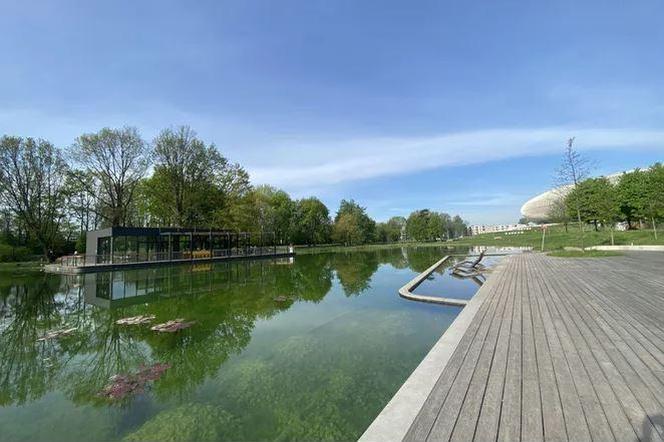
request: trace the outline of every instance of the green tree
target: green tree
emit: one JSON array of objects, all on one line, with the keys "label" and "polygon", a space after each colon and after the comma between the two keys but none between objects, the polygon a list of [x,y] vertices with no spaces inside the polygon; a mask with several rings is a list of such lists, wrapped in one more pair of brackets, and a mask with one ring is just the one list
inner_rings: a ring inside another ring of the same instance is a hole
[{"label": "green tree", "polygon": [[406,218],[399,216],[391,217],[386,224],[387,232],[387,240],[390,242],[396,242],[401,240],[403,231],[406,225]]},{"label": "green tree", "polygon": [[652,226],[655,239],[657,239],[657,220],[664,218],[664,167],[661,163],[657,163],[649,168],[645,175],[644,197],[641,201],[641,205],[639,210],[646,218],[650,219]]},{"label": "green tree", "polygon": [[136,128],[126,127],[119,129],[102,128],[98,133],[84,134],[77,138],[70,150],[70,154],[75,163],[83,169],[87,175],[93,177],[94,181],[81,180],[81,184],[85,186],[89,194],[96,198],[99,202],[101,214],[107,225],[126,225],[129,221],[129,216],[135,195],[135,191],[141,179],[145,176],[148,166],[149,149]]},{"label": "green tree", "polygon": [[281,243],[290,242],[293,228],[293,219],[295,211],[295,204],[286,192],[267,185],[263,185],[255,188],[250,193],[252,217],[257,226],[255,230],[267,234],[274,235],[277,241]]},{"label": "green tree", "polygon": [[442,229],[442,220],[438,214],[427,209],[420,210],[416,210],[410,214],[406,222],[406,232],[409,238],[416,241],[428,241],[435,240],[439,235]]},{"label": "green tree", "polygon": [[617,185],[617,190],[619,201],[620,210],[628,224],[630,229],[634,220],[642,216],[642,212],[646,205],[647,187],[647,173],[638,169],[622,175]]},{"label": "green tree", "polygon": [[451,226],[452,238],[456,238],[465,235],[468,229],[468,225],[459,215],[455,215],[452,219]]},{"label": "green tree", "polygon": [[294,220],[293,225],[293,237],[294,241],[300,244],[306,244],[313,245],[328,242],[330,238],[331,226],[329,211],[325,204],[315,197],[311,197],[298,200],[295,204]]},{"label": "green tree", "polygon": [[233,200],[231,193],[234,181],[239,180],[241,195],[249,190],[248,175],[237,165],[231,164],[217,149],[213,144],[207,145],[199,139],[194,131],[186,125],[173,129],[165,129],[154,139],[155,171],[150,179],[151,191],[147,194],[154,201],[148,206],[155,210],[159,219],[168,220],[168,225],[181,226],[211,226],[214,212],[220,207],[227,207]]},{"label": "green tree", "polygon": [[565,200],[565,205],[569,214],[577,219],[581,233],[581,249],[584,245],[584,230],[580,206],[573,207],[569,205],[578,203],[577,199],[568,199],[567,194],[570,190],[574,190],[578,185],[588,177],[593,165],[588,159],[577,151],[573,146],[576,137],[571,137],[567,142],[561,162],[557,170],[555,179],[558,191],[558,198]]},{"label": "green tree", "polygon": [[570,213],[578,213],[584,222],[594,224],[596,230],[598,230],[598,225],[602,224],[606,226],[613,225],[619,216],[619,205],[618,194],[615,187],[605,178],[592,178],[580,182],[569,194],[566,199],[567,208]]},{"label": "green tree", "polygon": [[[354,243],[369,243],[375,241],[376,233],[376,222],[366,214],[366,209],[358,204],[353,200],[347,200],[343,199],[335,217],[335,223],[336,225],[345,214],[351,216],[345,218],[345,224],[347,225],[352,219],[359,230],[359,239]],[[345,225],[343,229],[348,228]]]},{"label": "green tree", "polygon": [[341,243],[347,246],[364,243],[364,235],[362,229],[360,216],[357,213],[347,212],[338,217],[334,223],[333,232],[333,240]]},{"label": "green tree", "polygon": [[45,257],[54,259],[53,251],[58,241],[61,226],[65,216],[65,184],[68,168],[60,150],[47,141],[16,137],[3,136],[0,140],[0,200],[14,213],[30,234],[38,243]]}]

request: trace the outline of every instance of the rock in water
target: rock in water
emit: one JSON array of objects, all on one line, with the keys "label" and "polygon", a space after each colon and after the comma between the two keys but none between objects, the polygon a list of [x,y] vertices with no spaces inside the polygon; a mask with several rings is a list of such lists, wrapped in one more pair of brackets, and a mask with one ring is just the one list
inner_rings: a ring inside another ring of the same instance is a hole
[{"label": "rock in water", "polygon": [[67,329],[51,330],[44,335],[37,339],[38,342],[41,342],[53,339],[58,339],[61,337],[67,336],[71,334],[78,329],[75,328],[71,328]]},{"label": "rock in water", "polygon": [[149,367],[141,366],[138,372],[115,375],[110,378],[111,383],[106,386],[99,394],[102,396],[112,400],[120,400],[125,398],[130,395],[143,392],[147,383],[159,379],[161,376],[171,365],[166,363],[156,363]]},{"label": "rock in water", "polygon": [[164,323],[158,324],[152,327],[151,326],[151,330],[159,332],[167,332],[171,333],[187,328],[191,327],[196,321],[190,321],[188,322],[181,318],[179,319],[172,320]]},{"label": "rock in water", "polygon": [[121,325],[140,325],[149,323],[155,319],[155,315],[140,315],[131,317],[123,318],[116,321],[116,324]]}]

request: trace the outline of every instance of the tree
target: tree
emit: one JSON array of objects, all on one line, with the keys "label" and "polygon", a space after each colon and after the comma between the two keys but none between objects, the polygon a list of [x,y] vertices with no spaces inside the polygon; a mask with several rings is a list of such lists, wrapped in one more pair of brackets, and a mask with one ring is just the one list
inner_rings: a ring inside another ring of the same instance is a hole
[{"label": "tree", "polygon": [[68,168],[60,151],[47,141],[16,137],[3,136],[0,140],[0,197],[4,205],[11,209],[39,244],[45,257],[54,259],[53,251],[60,232],[60,227],[64,218],[65,184]]},{"label": "tree", "polygon": [[442,225],[440,217],[436,214],[428,209],[413,211],[409,216],[406,223],[406,232],[410,240],[425,241],[435,240],[439,235]]},{"label": "tree", "polygon": [[213,144],[207,145],[199,139],[194,131],[186,125],[173,129],[165,129],[154,140],[155,171],[151,179],[154,185],[153,197],[160,201],[152,206],[159,206],[161,219],[168,219],[168,224],[175,226],[210,226],[212,214],[223,201],[224,188],[228,181],[227,175],[234,167],[219,152]]},{"label": "tree", "polygon": [[[568,141],[560,164],[557,170],[555,179],[559,194],[559,199],[565,199],[566,193],[575,188],[589,176],[592,165],[589,160],[578,152],[573,146],[576,137],[571,137]],[[583,228],[580,205],[572,208],[575,213],[582,234],[581,239],[581,246],[583,249]]]},{"label": "tree", "polygon": [[391,217],[386,224],[387,230],[387,241],[393,242],[400,241],[402,238],[406,224],[406,218],[399,216]]},{"label": "tree", "polygon": [[406,218],[397,216],[391,218],[387,222],[377,223],[376,226],[376,241],[384,243],[391,242],[396,242],[402,240],[402,233],[406,223]]},{"label": "tree", "polygon": [[295,208],[295,204],[286,192],[267,185],[262,185],[254,189],[250,192],[252,217],[256,225],[256,230],[266,234],[272,234],[279,243],[289,242],[291,238],[293,218]]},{"label": "tree", "polygon": [[605,178],[594,178],[582,181],[570,192],[566,199],[568,210],[572,213],[577,212],[583,221],[589,223],[593,223],[597,231],[598,225],[611,226],[611,229],[619,217],[619,204],[618,195],[615,187]]},{"label": "tree", "polygon": [[[343,215],[351,215],[359,230],[360,237],[358,243],[367,243],[375,241],[376,231],[376,223],[366,213],[366,209],[358,204],[353,200],[347,200],[343,199],[335,217],[335,224],[339,222]],[[351,220],[348,217],[346,221]]]},{"label": "tree", "polygon": [[617,190],[619,201],[620,210],[628,224],[629,229],[632,227],[632,222],[637,218],[643,216],[643,210],[646,206],[647,188],[647,173],[638,169],[628,173],[623,173],[617,185]]},{"label": "tree", "polygon": [[548,215],[548,219],[552,222],[556,223],[560,223],[564,225],[565,231],[567,234],[569,222],[572,218],[568,209],[566,205],[566,197],[559,197],[552,201],[549,207]]},{"label": "tree", "polygon": [[347,246],[363,243],[364,241],[364,236],[361,225],[362,221],[357,213],[351,212],[347,212],[341,214],[335,221],[333,229],[333,240],[341,243]]},{"label": "tree", "polygon": [[114,226],[127,224],[131,204],[134,199],[136,187],[147,171],[149,150],[136,128],[125,127],[120,129],[103,128],[97,133],[84,134],[77,138],[70,150],[71,158],[94,178],[93,185],[86,181],[81,181],[89,193],[98,199],[101,215],[108,225]]},{"label": "tree", "polygon": [[330,237],[331,225],[328,208],[318,199],[313,197],[298,200],[295,204],[294,221],[293,229],[294,235],[294,239],[297,243],[314,245],[328,242]]},{"label": "tree", "polygon": [[94,178],[88,173],[77,170],[73,170],[68,173],[65,183],[65,193],[69,215],[73,222],[78,228],[80,234],[96,228],[98,224],[98,210],[96,206],[97,202],[96,197],[90,194],[89,189],[94,187]]},{"label": "tree", "polygon": [[468,225],[459,215],[455,215],[452,221],[452,238],[457,238],[465,235],[468,229]]},{"label": "tree", "polygon": [[664,217],[664,166],[660,163],[656,163],[647,171],[645,181],[644,197],[639,210],[643,215],[651,220],[654,236],[657,241],[657,220]]}]

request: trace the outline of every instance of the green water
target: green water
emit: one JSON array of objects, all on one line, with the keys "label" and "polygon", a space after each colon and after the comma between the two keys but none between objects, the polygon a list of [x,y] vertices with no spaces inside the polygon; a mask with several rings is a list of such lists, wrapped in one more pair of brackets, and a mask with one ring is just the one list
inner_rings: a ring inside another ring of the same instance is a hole
[{"label": "green water", "polygon": [[[359,437],[457,315],[458,308],[415,303],[398,298],[397,289],[444,254],[442,249],[428,247],[363,252],[303,255],[288,259],[172,266],[71,277],[38,273],[0,273],[0,439],[4,441],[41,440],[55,441],[276,440],[353,440]],[[116,403],[98,395],[113,376],[159,362],[168,363],[172,366],[143,392]],[[116,326],[117,318],[153,313],[158,323],[177,318],[197,321],[191,328],[172,334],[159,334],[144,326]],[[45,342],[36,342],[47,331],[65,327],[76,327],[74,334]],[[288,296],[287,302],[274,301],[276,296]]]}]

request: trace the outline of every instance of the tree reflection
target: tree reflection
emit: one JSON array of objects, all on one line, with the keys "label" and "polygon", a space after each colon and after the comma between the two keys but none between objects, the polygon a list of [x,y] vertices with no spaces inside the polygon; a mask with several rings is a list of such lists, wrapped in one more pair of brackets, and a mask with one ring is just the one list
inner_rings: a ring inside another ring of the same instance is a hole
[{"label": "tree reflection", "polygon": [[[161,399],[182,398],[192,392],[207,379],[218,375],[220,367],[234,354],[239,354],[249,343],[257,321],[267,319],[290,308],[294,301],[320,302],[331,290],[333,274],[337,276],[346,296],[359,295],[370,287],[372,277],[382,262],[399,269],[409,266],[418,272],[426,268],[442,253],[436,248],[414,249],[394,249],[371,252],[322,254],[297,257],[295,262],[261,260],[198,266],[176,266],[118,272],[101,276],[69,277],[33,273],[22,276],[0,277],[0,405],[19,405],[39,398],[51,391],[60,390],[76,404],[108,404],[98,394],[115,374],[134,372],[141,366],[159,362],[172,364],[170,368],[154,386],[153,393]],[[173,334],[151,332],[147,326],[117,326],[115,321],[123,317],[155,314],[157,323],[177,318],[197,321],[193,327]],[[36,342],[47,331],[65,326],[78,328],[73,335],[43,342]],[[287,296],[290,302],[275,302],[278,296]]]},{"label": "tree reflection", "polygon": [[380,263],[376,252],[357,252],[353,253],[342,253],[334,254],[332,262],[340,283],[344,290],[346,296],[357,295],[361,293],[369,288],[371,278],[378,268]]},{"label": "tree reflection", "polygon": [[54,296],[58,289],[58,279],[41,275],[37,278],[16,278],[11,285],[3,284],[0,288],[0,296],[5,310],[4,317],[0,319],[0,406],[14,403],[21,404],[40,397],[51,389],[68,351],[69,345],[74,336],[69,337],[61,342],[50,341],[36,342],[47,330],[61,325],[64,320],[57,307],[62,301],[58,302]]}]

